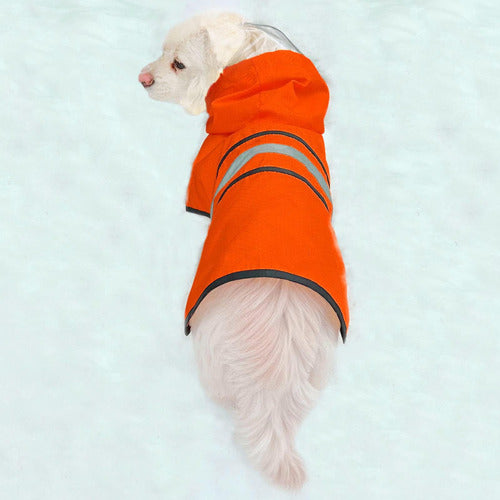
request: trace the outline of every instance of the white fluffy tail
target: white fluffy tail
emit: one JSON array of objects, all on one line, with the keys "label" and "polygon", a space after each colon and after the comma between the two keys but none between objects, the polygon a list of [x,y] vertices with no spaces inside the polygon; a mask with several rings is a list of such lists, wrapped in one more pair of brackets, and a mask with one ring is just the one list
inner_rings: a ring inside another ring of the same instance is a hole
[{"label": "white fluffy tail", "polygon": [[246,451],[251,462],[268,477],[282,486],[293,489],[301,488],[306,479],[306,473],[302,459],[295,450],[294,437],[298,424],[309,408],[310,400],[305,404],[299,403],[300,397],[294,398],[293,394],[288,394],[280,397],[270,392],[265,391],[240,398],[237,405],[236,416],[236,437]]},{"label": "white fluffy tail", "polygon": [[301,422],[316,400],[320,390],[326,382],[332,365],[333,349],[337,340],[339,325],[338,320],[332,309],[320,295],[302,285],[283,280],[268,278],[253,278],[228,283],[217,288],[208,294],[191,320],[195,351],[199,368],[200,380],[212,398],[234,409],[236,421],[236,436],[252,463],[270,479],[284,487],[296,489],[302,487],[306,477],[303,461],[294,448],[295,436]]}]

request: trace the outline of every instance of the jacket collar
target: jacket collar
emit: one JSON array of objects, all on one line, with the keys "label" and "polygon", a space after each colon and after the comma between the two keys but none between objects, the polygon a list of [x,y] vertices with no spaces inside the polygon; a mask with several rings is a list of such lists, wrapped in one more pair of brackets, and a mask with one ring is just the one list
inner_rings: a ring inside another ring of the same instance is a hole
[{"label": "jacket collar", "polygon": [[208,134],[231,134],[254,122],[262,120],[269,124],[289,125],[309,129],[321,134],[324,132],[324,118],[328,106],[329,96],[328,87],[311,61],[303,55],[289,50],[281,50],[262,54],[225,68],[219,78],[210,88],[206,97],[207,110],[209,117],[205,128]]}]

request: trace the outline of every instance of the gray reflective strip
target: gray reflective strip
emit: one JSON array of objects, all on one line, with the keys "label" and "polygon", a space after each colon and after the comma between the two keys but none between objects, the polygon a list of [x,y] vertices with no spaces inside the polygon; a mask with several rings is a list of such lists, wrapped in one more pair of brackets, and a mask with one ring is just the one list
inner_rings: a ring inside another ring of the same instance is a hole
[{"label": "gray reflective strip", "polygon": [[210,216],[212,216],[215,199],[220,191],[235,174],[251,159],[256,155],[262,153],[278,153],[292,157],[302,163],[314,177],[321,187],[326,197],[331,201],[331,194],[327,182],[317,168],[306,156],[296,149],[290,146],[276,143],[267,143],[252,147],[237,156],[232,163],[218,185],[211,203]]}]

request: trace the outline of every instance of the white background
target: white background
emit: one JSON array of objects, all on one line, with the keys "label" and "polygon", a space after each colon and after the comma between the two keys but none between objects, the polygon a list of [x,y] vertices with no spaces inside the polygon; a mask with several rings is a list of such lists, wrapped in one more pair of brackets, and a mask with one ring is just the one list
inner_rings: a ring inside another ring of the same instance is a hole
[{"label": "white background", "polygon": [[207,5],[218,5],[244,14],[249,20],[278,26],[314,61],[331,89],[325,136],[335,201],[334,225],[347,267],[352,320],[347,343],[339,348],[337,374],[300,430],[297,444],[308,465],[309,483],[292,498],[317,499],[499,499],[499,281],[499,168],[500,8],[495,1],[424,0],[215,2],[141,0],[1,0],[0,164],[0,497],[7,499],[282,499],[290,496],[267,484],[232,443],[231,419],[207,400],[198,383],[190,339],[183,335],[184,306],[209,220],[184,212],[184,199],[191,163],[203,139],[205,115],[192,117],[173,105],[151,101],[136,80],[141,67],[158,56],[167,29]]}]

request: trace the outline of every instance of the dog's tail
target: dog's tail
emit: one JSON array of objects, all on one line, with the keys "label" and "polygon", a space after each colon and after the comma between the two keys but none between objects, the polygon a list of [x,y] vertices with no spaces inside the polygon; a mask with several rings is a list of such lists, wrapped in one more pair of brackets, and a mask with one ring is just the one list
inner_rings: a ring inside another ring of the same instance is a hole
[{"label": "dog's tail", "polygon": [[216,289],[208,295],[206,304],[201,304],[200,316],[194,319],[195,344],[202,381],[214,399],[229,402],[235,411],[236,437],[253,464],[274,482],[291,489],[299,489],[307,479],[304,464],[295,447],[295,435],[304,417],[312,407],[328,377],[335,345],[338,322],[331,308],[321,296],[304,286],[284,280],[267,278],[253,278],[229,283]]},{"label": "dog's tail", "polygon": [[[239,442],[246,451],[251,462],[268,477],[273,481],[287,488],[294,489],[301,488],[306,479],[306,473],[303,461],[295,448],[294,442],[297,423],[301,420],[307,411],[312,398],[307,394],[296,395],[292,392],[279,396],[266,392],[257,393],[240,398],[238,402],[236,425],[236,435]],[[305,404],[300,402],[306,400]]]},{"label": "dog's tail", "polygon": [[336,342],[335,335],[331,330],[331,321],[332,310],[318,294],[301,285],[283,280],[266,280],[260,283],[261,290],[255,293],[261,302],[251,326],[246,327],[245,355],[245,363],[237,365],[239,385],[236,395],[236,437],[246,451],[251,461],[269,478],[282,486],[293,489],[301,488],[306,479],[305,467],[302,459],[295,449],[295,436],[299,426],[316,401],[320,390],[326,382],[332,362],[332,352]]}]

